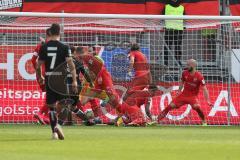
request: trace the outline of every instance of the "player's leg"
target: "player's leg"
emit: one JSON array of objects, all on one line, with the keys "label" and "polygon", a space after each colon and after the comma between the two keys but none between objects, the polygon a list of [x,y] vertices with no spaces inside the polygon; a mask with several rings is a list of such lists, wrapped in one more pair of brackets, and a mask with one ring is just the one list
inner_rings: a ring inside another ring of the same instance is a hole
[{"label": "player's leg", "polygon": [[130,106],[125,103],[124,102],[121,106],[120,111],[123,116],[121,117],[128,117],[126,122],[126,120],[124,120],[125,125],[134,126],[145,126],[146,122],[144,116],[139,107],[135,105],[136,106]]},{"label": "player's leg", "polygon": [[[43,125],[48,124],[49,124],[49,119],[48,114],[49,110],[47,105],[46,103],[39,109],[41,110],[37,113],[35,113],[33,117],[38,120],[39,123]],[[40,87],[42,91],[43,92],[47,91],[45,89],[45,84],[41,85],[39,84]],[[37,82],[39,82],[38,80]]]},{"label": "player's leg", "polygon": [[59,103],[57,107],[58,119],[58,123],[59,125],[63,125],[67,118],[69,113],[69,109],[66,107],[62,107],[62,104],[61,107]]},{"label": "player's leg", "polygon": [[58,138],[61,140],[65,139],[64,138],[64,135],[60,126],[59,124],[58,126],[58,121],[56,109],[56,104],[59,100],[63,99],[61,95],[58,94],[52,90],[51,90],[49,86],[47,84],[46,91],[46,102],[49,108],[49,114],[50,124],[52,131],[53,137],[51,138],[55,139],[59,139]]},{"label": "player's leg", "polygon": [[202,121],[203,126],[204,125],[208,125],[206,123],[205,116],[203,112],[200,107],[200,104],[197,98],[195,97],[189,99],[189,103],[192,107],[193,110],[197,112],[199,116]]},{"label": "player's leg", "polygon": [[95,99],[92,99],[89,101],[93,112],[94,114],[94,122],[97,124],[101,124],[102,122],[102,120],[100,118],[101,113],[100,104],[98,99],[94,98]]},{"label": "player's leg", "polygon": [[184,101],[184,97],[181,95],[180,95],[175,98],[173,100],[158,116],[158,121],[162,120],[171,110],[176,109],[184,105],[185,104],[187,103]]},{"label": "player's leg", "polygon": [[133,81],[132,79],[131,87],[127,90],[126,94],[123,98],[124,101],[132,94],[136,91],[138,91],[143,90],[143,89],[148,87],[151,82],[151,76],[150,72],[148,73],[147,73],[143,75],[134,77]]},{"label": "player's leg", "polygon": [[38,120],[39,123],[43,125],[48,124],[49,124],[49,119],[48,114],[49,110],[47,104],[44,104],[38,113],[35,113],[33,117]]}]

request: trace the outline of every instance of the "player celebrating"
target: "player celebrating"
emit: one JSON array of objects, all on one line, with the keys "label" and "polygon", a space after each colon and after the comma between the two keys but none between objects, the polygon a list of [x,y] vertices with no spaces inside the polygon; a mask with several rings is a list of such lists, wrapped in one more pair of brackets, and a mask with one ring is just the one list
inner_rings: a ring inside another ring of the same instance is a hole
[{"label": "player celebrating", "polygon": [[150,70],[146,56],[140,51],[140,48],[138,44],[134,43],[133,45],[132,43],[131,49],[129,54],[130,64],[128,71],[128,75],[130,76],[132,75],[132,71],[134,68],[135,75],[132,81],[131,89],[128,90],[125,97],[122,99],[126,100],[128,96],[129,96],[137,90],[142,90],[148,86],[151,82],[151,75]]},{"label": "player celebrating", "polygon": [[[50,29],[49,27],[46,31],[46,40],[45,40],[41,38],[41,43],[39,43],[35,49],[31,60],[34,68],[36,71],[36,68],[37,60],[39,56],[39,51],[42,45],[49,40],[51,35],[50,30]],[[35,117],[38,121],[40,123],[44,125],[45,124],[49,124],[48,109],[47,105],[45,103],[38,113],[34,114],[34,119]],[[39,80],[37,77],[37,82],[38,82],[40,89],[41,87],[42,92],[45,92],[45,84],[40,85]],[[42,74],[45,75],[45,69],[43,65],[42,68]]]},{"label": "player celebrating", "polygon": [[176,108],[176,109],[186,104],[190,104],[193,109],[197,112],[202,121],[202,125],[207,125],[204,114],[200,108],[200,105],[197,96],[198,96],[200,87],[201,87],[202,85],[205,98],[209,106],[213,106],[212,105],[210,101],[209,95],[205,82],[204,78],[200,72],[196,70],[197,63],[195,59],[191,59],[187,61],[187,70],[183,71],[181,80],[179,88],[179,93],[177,97],[173,99],[173,101],[162,111],[158,117],[159,121],[165,117],[168,113],[170,111]]},{"label": "player celebrating", "polygon": [[[51,40],[50,40],[40,48],[39,57],[37,65],[37,74],[40,84],[44,84],[44,80],[45,81],[46,87],[46,101],[48,106],[50,110],[49,114],[50,122],[51,127],[53,135],[52,138],[54,139],[58,139],[63,140],[64,136],[62,131],[60,125],[57,124],[56,107],[56,103],[60,101],[65,98],[63,94],[57,92],[55,88],[59,88],[64,86],[64,82],[62,82],[55,79],[64,74],[64,71],[60,70],[59,69],[60,66],[66,62],[71,72],[73,81],[72,86],[73,92],[77,92],[77,87],[76,72],[74,64],[71,55],[71,51],[68,46],[65,45],[59,41],[60,39],[60,25],[58,24],[52,24],[50,28],[51,36]],[[44,63],[46,71],[45,80],[42,74],[41,67]],[[65,79],[62,77],[58,80]]]}]

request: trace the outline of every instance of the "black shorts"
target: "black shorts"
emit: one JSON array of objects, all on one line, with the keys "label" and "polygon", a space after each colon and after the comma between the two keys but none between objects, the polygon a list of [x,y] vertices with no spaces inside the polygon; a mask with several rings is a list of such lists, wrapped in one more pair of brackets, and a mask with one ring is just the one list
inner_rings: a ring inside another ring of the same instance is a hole
[{"label": "black shorts", "polygon": [[50,105],[63,100],[66,99],[67,95],[66,94],[67,91],[65,90],[67,89],[65,84],[64,83],[64,82],[61,77],[59,77],[61,78],[52,76],[50,77],[46,76],[45,78],[46,88],[46,103]]},{"label": "black shorts", "polygon": [[50,85],[46,85],[46,102],[48,105],[55,104],[56,102],[64,100],[66,97],[66,96],[56,91],[50,87],[48,86]]}]

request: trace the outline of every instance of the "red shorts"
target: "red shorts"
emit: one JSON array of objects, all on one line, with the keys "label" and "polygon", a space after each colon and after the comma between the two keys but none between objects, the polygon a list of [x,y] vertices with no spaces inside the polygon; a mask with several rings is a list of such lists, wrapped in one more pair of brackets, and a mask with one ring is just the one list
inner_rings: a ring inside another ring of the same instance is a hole
[{"label": "red shorts", "polygon": [[132,86],[134,90],[142,90],[146,87],[151,83],[151,76],[150,72],[147,72],[143,74],[136,74],[132,81]]},{"label": "red shorts", "polygon": [[146,104],[148,101],[148,97],[149,99],[150,95],[148,91],[137,91],[133,93],[128,97],[127,98],[125,102],[129,105],[131,106],[136,105],[139,107],[141,107],[141,105]]},{"label": "red shorts", "polygon": [[199,101],[197,97],[198,96],[185,96],[184,94],[180,94],[180,95],[173,99],[173,101],[171,103],[175,104],[177,108],[178,108],[186,104],[190,104],[192,107],[196,106],[200,106]]},{"label": "red shorts", "polygon": [[127,91],[127,95],[131,95],[132,94],[136,91],[138,91],[142,90],[147,87],[148,87],[148,86],[151,82],[151,74],[150,72],[146,72],[142,74],[136,74],[134,78],[132,80],[131,88]]}]

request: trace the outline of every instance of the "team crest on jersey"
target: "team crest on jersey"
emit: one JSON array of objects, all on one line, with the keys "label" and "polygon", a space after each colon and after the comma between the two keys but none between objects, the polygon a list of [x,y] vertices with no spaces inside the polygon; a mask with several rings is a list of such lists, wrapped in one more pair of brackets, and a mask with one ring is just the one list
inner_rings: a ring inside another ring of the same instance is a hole
[{"label": "team crest on jersey", "polygon": [[15,8],[22,7],[23,0],[0,0],[0,10],[3,10]]}]

